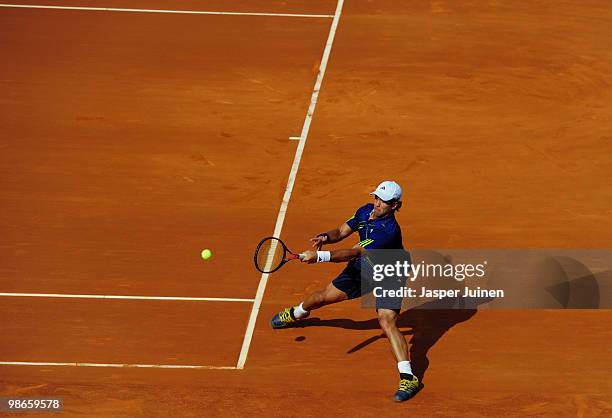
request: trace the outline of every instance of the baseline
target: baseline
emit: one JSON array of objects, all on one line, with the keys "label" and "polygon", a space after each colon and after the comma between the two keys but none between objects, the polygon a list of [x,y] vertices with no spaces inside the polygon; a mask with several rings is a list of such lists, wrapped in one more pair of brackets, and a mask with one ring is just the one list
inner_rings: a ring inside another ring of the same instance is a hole
[{"label": "baseline", "polygon": [[156,296],[138,296],[116,295],[105,295],[83,294],[53,294],[31,293],[0,293],[0,297],[28,297],[51,298],[68,298],[91,299],[107,299],[140,300],[161,300],[184,301],[211,301],[234,302],[254,302],[254,299],[228,298],[187,297],[178,297]]},{"label": "baseline", "polygon": [[97,7],[73,6],[30,5],[10,4],[0,4],[0,7],[7,8],[45,9],[66,10],[95,11],[120,12],[149,13],[182,14],[205,15],[220,15],[243,16],[285,17],[308,18],[333,18],[335,15],[309,14],[275,13],[247,12],[220,12],[208,11],[186,10],[149,9]]}]

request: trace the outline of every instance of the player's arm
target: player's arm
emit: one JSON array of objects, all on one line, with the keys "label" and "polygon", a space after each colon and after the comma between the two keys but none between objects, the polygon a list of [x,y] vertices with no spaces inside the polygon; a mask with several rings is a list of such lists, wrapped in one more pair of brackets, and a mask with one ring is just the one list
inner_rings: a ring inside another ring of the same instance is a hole
[{"label": "player's arm", "polygon": [[[365,249],[356,244],[353,248],[347,249],[340,249],[329,251],[320,251],[308,250],[303,253],[304,256],[301,261],[309,264],[323,261],[332,262],[345,262],[361,256],[365,251]],[[326,258],[329,254],[329,259]]]},{"label": "player's arm", "polygon": [[312,244],[313,248],[320,249],[323,244],[328,244],[335,243],[341,241],[350,235],[354,232],[348,224],[349,223],[344,223],[336,229],[322,233],[311,239]]},{"label": "player's arm", "polygon": [[320,251],[320,248],[316,251],[310,250],[305,252],[302,261],[307,263],[326,262],[344,262],[359,257],[369,250],[373,250],[387,248],[391,244],[393,240],[398,238],[399,231],[386,232],[379,230],[374,230],[370,237],[349,249],[342,249],[330,251]]}]

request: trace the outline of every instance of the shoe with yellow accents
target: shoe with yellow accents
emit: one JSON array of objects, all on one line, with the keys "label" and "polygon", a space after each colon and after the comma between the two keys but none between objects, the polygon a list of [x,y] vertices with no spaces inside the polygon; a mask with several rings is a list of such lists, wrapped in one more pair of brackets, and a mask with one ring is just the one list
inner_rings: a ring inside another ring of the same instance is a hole
[{"label": "shoe with yellow accents", "polygon": [[413,375],[405,374],[400,374],[401,379],[399,384],[399,388],[396,392],[394,398],[395,401],[400,402],[406,401],[413,397],[417,393],[420,388],[420,383],[417,377]]},{"label": "shoe with yellow accents", "polygon": [[[281,328],[286,328],[291,324],[299,320],[295,318],[293,311],[294,311],[294,307],[289,307],[284,309],[278,313],[272,318],[271,323],[272,328],[276,329]],[[305,318],[300,318],[303,319]]]}]

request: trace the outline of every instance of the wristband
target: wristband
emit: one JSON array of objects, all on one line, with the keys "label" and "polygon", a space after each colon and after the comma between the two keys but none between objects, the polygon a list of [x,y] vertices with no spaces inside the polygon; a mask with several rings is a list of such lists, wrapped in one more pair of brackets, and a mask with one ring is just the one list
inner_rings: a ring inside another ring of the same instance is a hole
[{"label": "wristband", "polygon": [[329,262],[331,259],[331,252],[329,251],[317,251],[317,263],[322,262]]}]

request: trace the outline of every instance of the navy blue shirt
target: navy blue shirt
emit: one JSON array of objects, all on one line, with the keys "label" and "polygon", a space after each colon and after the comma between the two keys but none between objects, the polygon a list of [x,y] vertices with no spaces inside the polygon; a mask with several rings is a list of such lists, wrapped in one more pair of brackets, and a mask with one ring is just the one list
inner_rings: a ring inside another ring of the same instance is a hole
[{"label": "navy blue shirt", "polygon": [[371,250],[380,249],[403,249],[401,229],[393,213],[383,218],[379,218],[371,220],[369,219],[374,209],[374,204],[370,203],[361,207],[356,211],[355,215],[348,220],[346,222],[353,231],[358,231],[360,238],[359,245],[365,249]]}]

